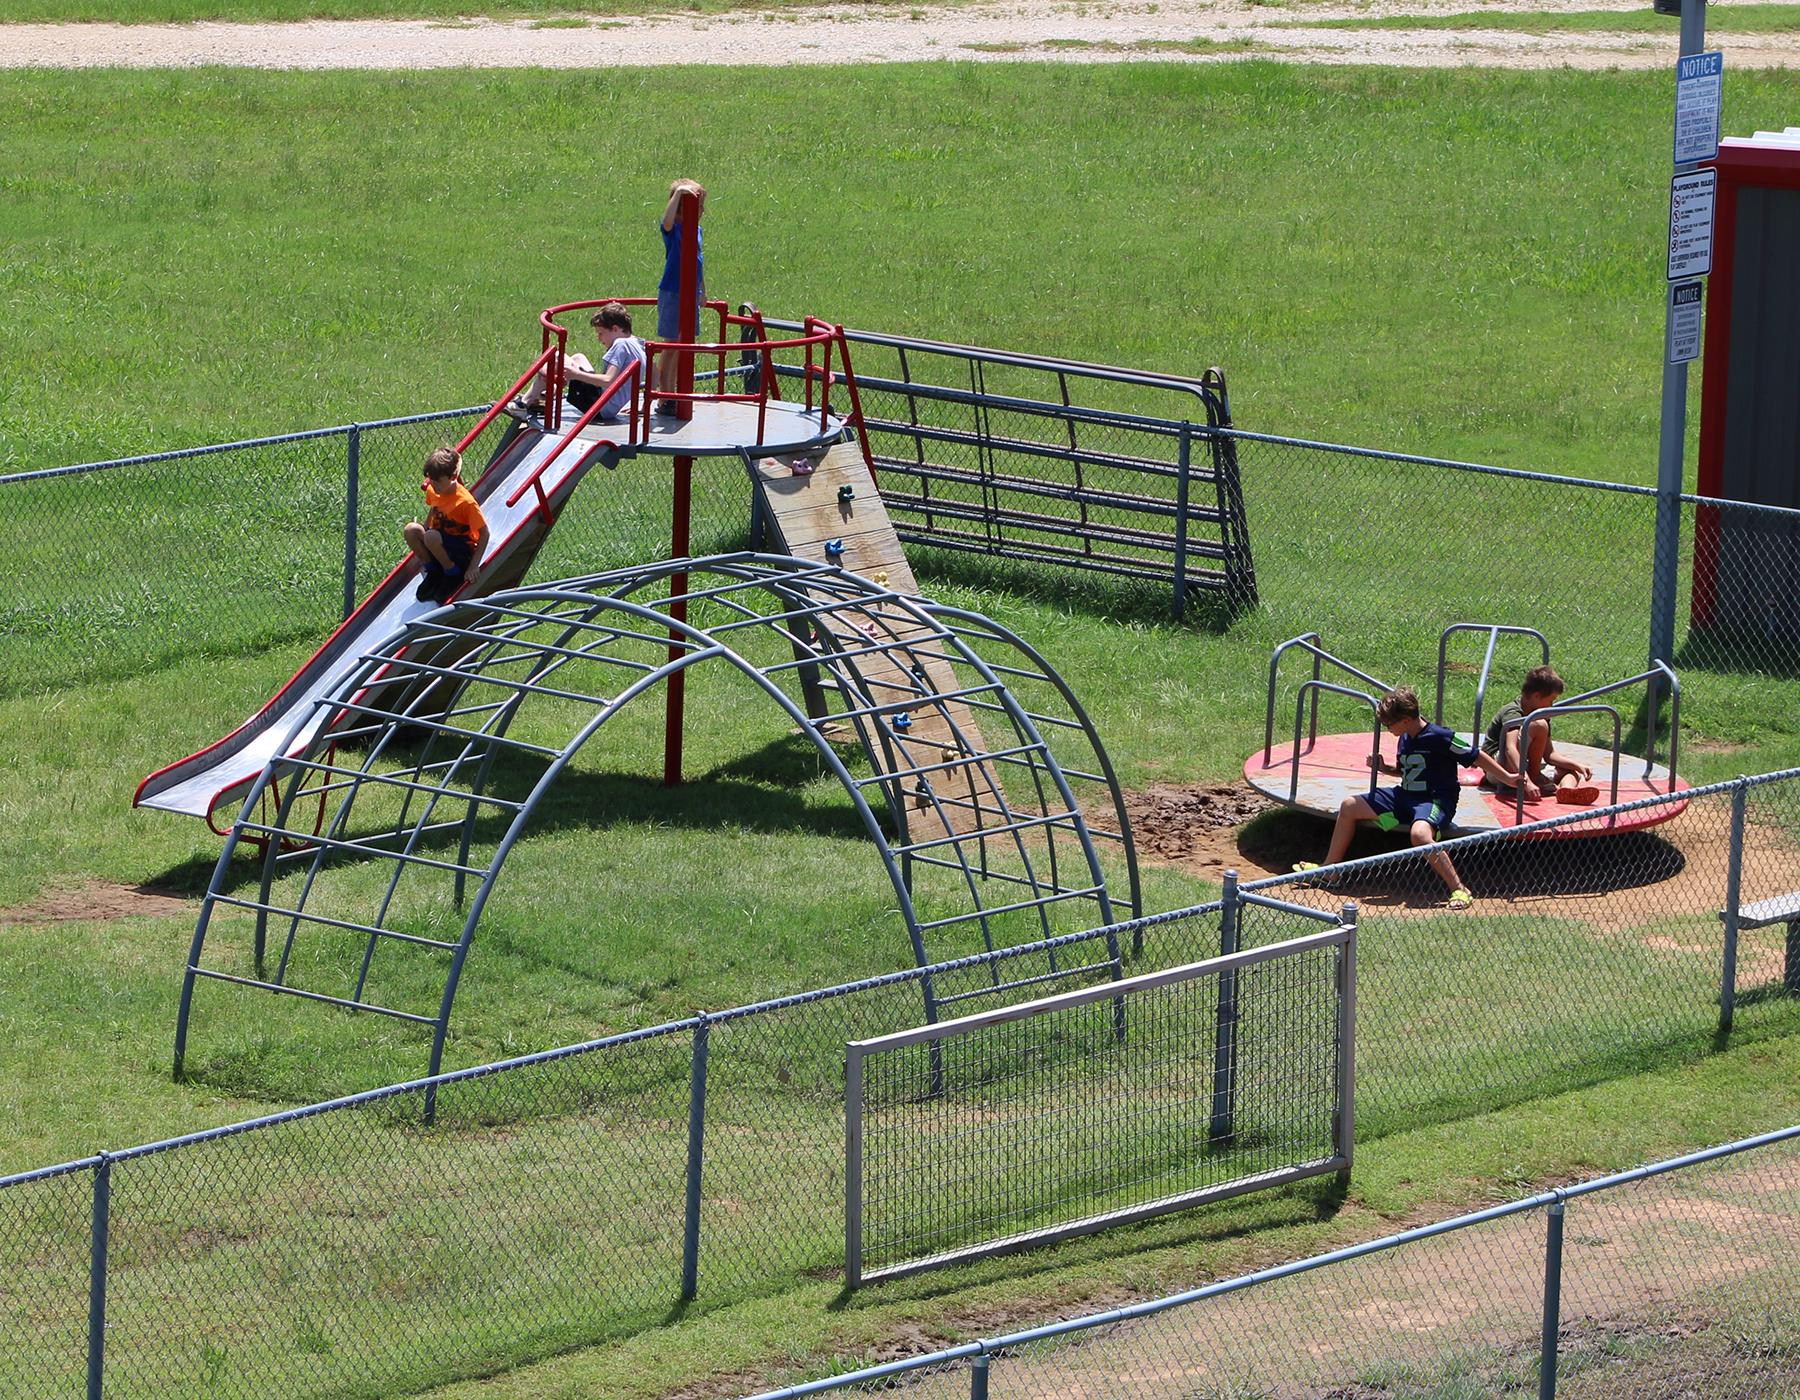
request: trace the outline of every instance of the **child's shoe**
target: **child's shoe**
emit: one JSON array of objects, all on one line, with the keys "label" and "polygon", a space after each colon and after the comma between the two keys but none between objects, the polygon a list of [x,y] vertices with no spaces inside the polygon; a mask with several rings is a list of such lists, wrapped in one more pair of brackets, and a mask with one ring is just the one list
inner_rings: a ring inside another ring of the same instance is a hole
[{"label": "child's shoe", "polygon": [[1561,805],[1591,805],[1598,800],[1600,793],[1598,785],[1591,783],[1579,783],[1566,787],[1558,787],[1555,800]]},{"label": "child's shoe", "polygon": [[1451,892],[1447,901],[1447,907],[1452,910],[1465,911],[1471,908],[1474,901],[1472,892],[1465,888],[1460,888]]}]

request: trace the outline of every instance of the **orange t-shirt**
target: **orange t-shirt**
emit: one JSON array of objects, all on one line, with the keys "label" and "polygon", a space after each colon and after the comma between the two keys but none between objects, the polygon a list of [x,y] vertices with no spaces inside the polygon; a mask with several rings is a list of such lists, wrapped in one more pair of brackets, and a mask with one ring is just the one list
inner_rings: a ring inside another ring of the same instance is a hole
[{"label": "orange t-shirt", "polygon": [[465,485],[457,481],[448,492],[439,493],[428,483],[423,487],[428,509],[426,528],[465,539],[473,549],[485,527],[485,519],[477,502]]}]

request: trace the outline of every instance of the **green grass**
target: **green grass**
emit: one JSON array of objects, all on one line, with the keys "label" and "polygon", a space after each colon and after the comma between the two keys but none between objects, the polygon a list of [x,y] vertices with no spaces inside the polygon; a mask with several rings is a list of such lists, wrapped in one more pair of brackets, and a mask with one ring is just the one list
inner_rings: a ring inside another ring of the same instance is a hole
[{"label": "green grass", "polygon": [[[1630,10],[1575,10],[1556,12],[1499,11],[1478,10],[1414,15],[1359,16],[1319,20],[1270,21],[1270,27],[1290,28],[1410,30],[1494,30],[1534,34],[1589,33],[1649,34],[1674,40],[1679,22],[1645,8]],[[1788,4],[1709,5],[1707,15],[1708,38],[1718,35],[1743,36],[1793,33],[1800,28],[1800,5]]]},{"label": "green grass", "polygon": [[[1241,425],[1640,481],[1653,472],[1667,103],[1663,76],[1299,71],[1256,65],[887,69],[586,75],[0,74],[14,139],[0,148],[0,281],[10,316],[0,375],[0,464],[15,469],[486,399],[536,350],[535,308],[576,295],[647,288],[657,265],[649,227],[675,168],[708,178],[712,288],[779,313],[1178,371],[1225,365]],[[480,1387],[480,1394],[648,1394],[785,1355],[804,1371],[858,1358],[907,1326],[952,1338],[983,1308],[1023,1317],[1111,1289],[1149,1292],[1386,1229],[1389,1220],[1764,1127],[1799,1110],[1791,1005],[1766,999],[1744,1009],[1737,1043],[1712,1055],[1709,958],[1652,942],[1703,937],[1654,909],[1653,885],[1632,928],[1597,935],[1578,917],[1372,915],[1365,962],[1367,1144],[1348,1206],[1288,1194],[837,1302],[829,1196],[842,1111],[815,1098],[749,1093],[733,1063],[819,1068],[843,1038],[720,1040],[722,1169],[744,1199],[793,1205],[774,1276],[718,1288],[688,1320]],[[260,457],[249,480],[221,461],[8,490],[15,541],[0,708],[11,768],[0,790],[0,909],[96,878],[203,891],[219,846],[198,824],[127,809],[141,775],[226,731],[275,689],[336,617],[336,446]],[[690,689],[690,787],[658,786],[655,703],[629,710],[582,759],[516,857],[480,936],[453,1027],[452,1063],[465,1064],[903,965],[909,957],[887,887],[840,794],[771,710],[700,671]],[[1641,516],[1612,498],[1573,508],[1515,485],[1466,485],[1446,503],[1436,475],[1246,447],[1245,476],[1264,607],[1231,622],[1169,626],[1154,595],[921,559],[932,592],[993,614],[1045,651],[1088,704],[1127,781],[1229,781],[1260,734],[1268,648],[1311,626],[1363,663],[1427,678],[1443,622],[1494,610],[1547,626],[1578,685],[1637,667],[1642,622]],[[166,1076],[176,991],[192,917],[0,924],[2,1169],[152,1138],[415,1073],[424,1048],[413,1030],[203,987],[191,1081]],[[502,1369],[666,1317],[667,1281],[633,1269],[604,1308],[548,1319],[428,1234],[470,1180],[534,1201],[517,1248],[552,1270],[573,1231],[599,1252],[614,1204],[545,1168],[578,1151],[680,1153],[681,1065],[644,1058],[642,1082],[571,1088],[541,1117],[479,1099],[445,1142],[375,1125],[420,1196],[370,1217],[308,1213],[312,1198],[271,1189],[233,1206],[221,1240],[148,1239],[118,1300],[121,1354],[151,1326],[182,1250],[204,1255],[218,1288],[253,1311],[316,1230],[371,1259],[371,1330],[409,1385],[451,1375],[401,1342],[423,1306],[404,1270],[375,1267],[393,1241],[447,1299],[433,1316],[472,1367]],[[1686,676],[1696,779],[1800,758],[1790,679],[1721,669]],[[657,547],[661,482],[627,470],[586,485],[539,566],[547,578]],[[1525,548],[1434,560],[1430,589],[1392,586],[1420,527],[1394,503],[1431,498],[1454,535],[1558,521],[1565,574]],[[364,462],[362,583],[383,571],[433,429],[370,440]],[[640,1260],[666,1257],[668,1160],[618,1167],[617,1213]],[[251,1157],[280,1185],[339,1178],[364,1159],[327,1137]],[[279,1317],[260,1335],[280,1364],[329,1378],[353,1342]],[[1781,75],[1743,74],[1731,85],[1730,129],[1781,123],[1790,91]],[[731,543],[744,505],[731,477],[704,482],[696,537]],[[1214,893],[1204,880],[1150,868],[1149,905],[1174,909]],[[765,1247],[769,1216],[732,1199],[719,1249]],[[1512,1004],[1546,1008],[1532,1034],[1483,1017],[1496,976]],[[382,962],[397,993],[430,991],[424,966]],[[323,938],[305,956],[340,974],[358,949]],[[196,1332],[193,1375],[238,1364]],[[402,912],[424,930],[451,916],[424,896]],[[1522,182],[1544,192],[1529,228],[1516,217]],[[658,114],[671,104],[708,115],[674,132]],[[346,897],[369,898],[376,872],[348,870]],[[162,1222],[176,1195],[135,1201]],[[54,686],[19,678],[54,661]]]}]

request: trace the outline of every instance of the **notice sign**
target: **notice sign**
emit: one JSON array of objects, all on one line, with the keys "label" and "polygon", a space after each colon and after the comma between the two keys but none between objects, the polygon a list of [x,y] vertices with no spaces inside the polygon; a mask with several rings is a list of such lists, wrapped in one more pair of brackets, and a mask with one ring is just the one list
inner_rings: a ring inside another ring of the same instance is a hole
[{"label": "notice sign", "polygon": [[1714,168],[1673,176],[1671,184],[1667,277],[1671,282],[1707,275],[1711,269],[1712,241],[1717,172]]},{"label": "notice sign", "polygon": [[1669,290],[1667,363],[1684,364],[1696,360],[1700,356],[1704,283],[1696,280],[1672,284]]},{"label": "notice sign", "polygon": [[1674,138],[1674,164],[1678,166],[1709,161],[1717,157],[1719,143],[1723,57],[1721,52],[1708,52],[1679,58],[1677,68]]}]

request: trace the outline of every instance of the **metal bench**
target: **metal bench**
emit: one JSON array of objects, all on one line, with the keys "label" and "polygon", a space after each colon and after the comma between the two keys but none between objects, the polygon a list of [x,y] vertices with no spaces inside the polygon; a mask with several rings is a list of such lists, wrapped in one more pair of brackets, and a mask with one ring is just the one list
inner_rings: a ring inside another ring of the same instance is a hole
[{"label": "metal bench", "polygon": [[[1800,995],[1800,890],[1739,906],[1736,912],[1736,928],[1741,929],[1757,929],[1781,923],[1786,925],[1785,961],[1782,983],[1784,992]],[[1731,914],[1728,908],[1719,914],[1722,921]]]}]

